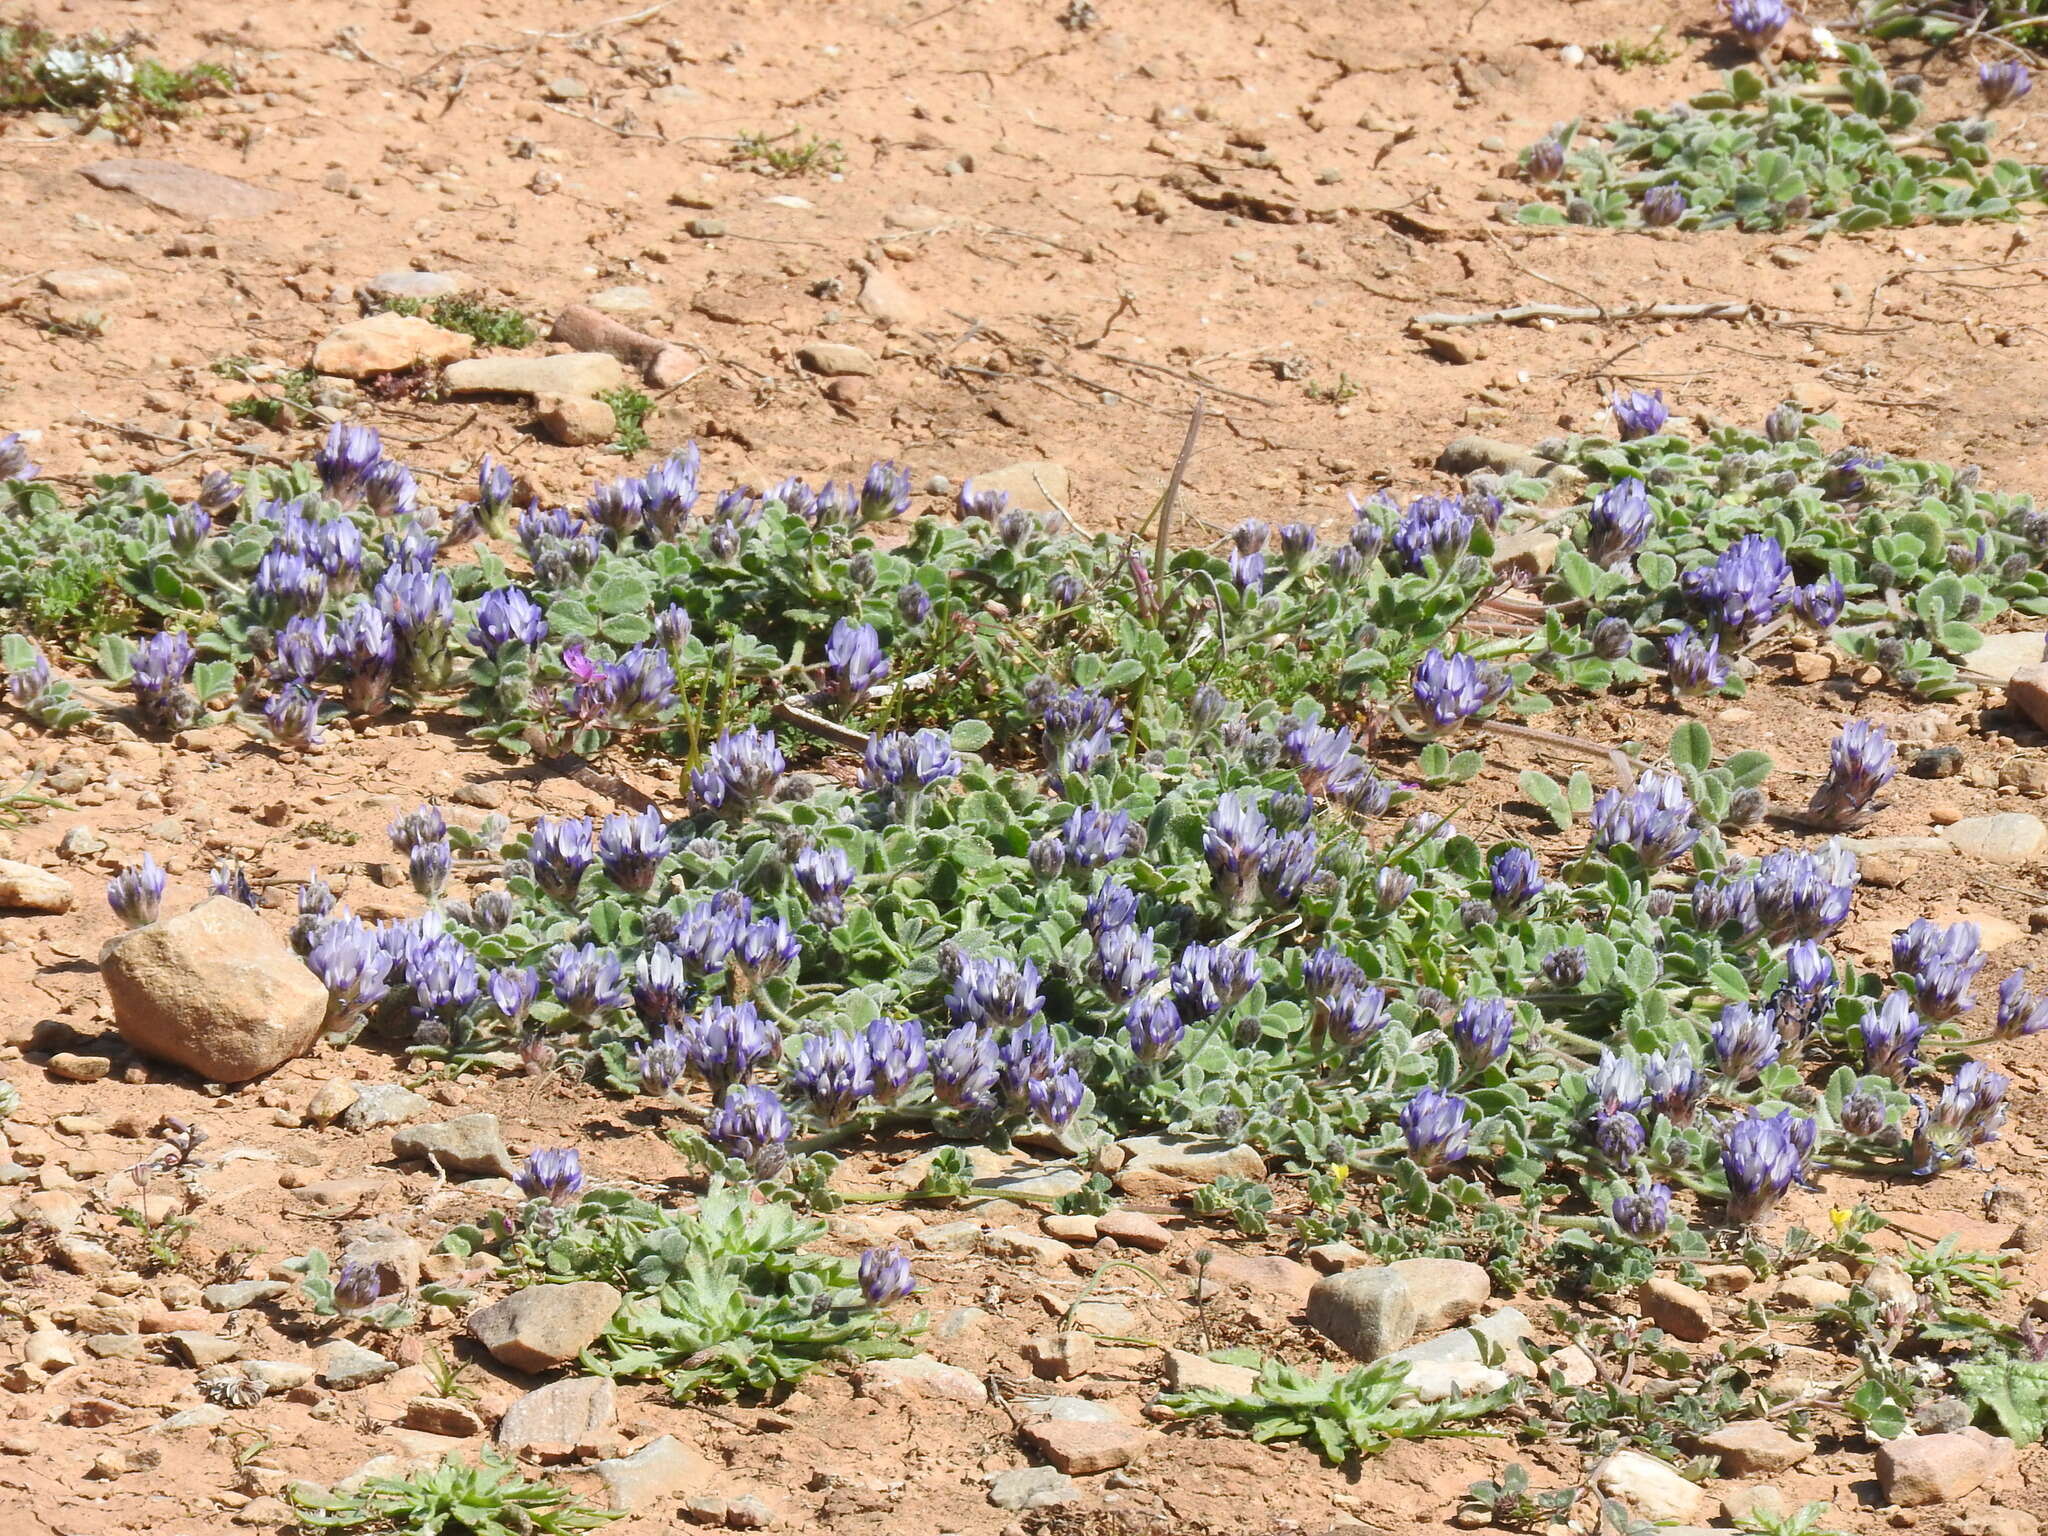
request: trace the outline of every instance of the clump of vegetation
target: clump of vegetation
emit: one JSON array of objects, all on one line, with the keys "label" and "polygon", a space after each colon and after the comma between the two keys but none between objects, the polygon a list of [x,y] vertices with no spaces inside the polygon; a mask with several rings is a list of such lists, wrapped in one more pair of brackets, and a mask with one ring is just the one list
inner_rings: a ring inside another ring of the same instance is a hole
[{"label": "clump of vegetation", "polygon": [[1846,65],[1832,82],[1771,84],[1755,69],[1729,71],[1722,87],[1676,109],[1646,109],[1591,136],[1573,123],[1525,152],[1524,169],[1530,179],[1555,190],[1559,200],[1526,204],[1517,216],[1525,224],[1860,231],[1889,226],[2012,218],[2048,199],[2041,169],[1991,155],[1992,122],[1976,118],[1925,126],[1917,87],[1891,83],[1867,49],[1845,44]]},{"label": "clump of vegetation", "polygon": [[150,120],[183,117],[201,98],[230,94],[238,87],[234,74],[222,65],[203,62],[178,70],[136,52],[138,37],[114,37],[96,33],[68,36],[51,32],[31,22],[0,23],[0,111],[16,112],[46,110],[79,113],[92,125],[131,136]]},{"label": "clump of vegetation", "polygon": [[1677,53],[1665,40],[1668,26],[1660,24],[1647,40],[1615,39],[1594,45],[1589,51],[1591,57],[1598,62],[1619,72],[1626,72],[1639,67],[1655,67],[1671,62]]},{"label": "clump of vegetation", "polygon": [[612,408],[616,425],[612,448],[621,454],[630,455],[644,451],[650,447],[651,440],[644,423],[654,408],[654,401],[641,390],[628,385],[600,393],[595,397]]},{"label": "clump of vegetation", "polygon": [[304,1529],[396,1536],[572,1536],[601,1528],[619,1515],[590,1507],[568,1492],[547,1483],[526,1481],[510,1460],[487,1450],[475,1464],[449,1458],[433,1469],[401,1478],[373,1478],[349,1492],[325,1492],[299,1485],[289,1490]]},{"label": "clump of vegetation", "polygon": [[1917,38],[1938,44],[1978,34],[1994,34],[2024,49],[2037,50],[2048,37],[2048,0],[1867,0],[1861,9],[1858,25],[1880,39]]},{"label": "clump of vegetation", "polygon": [[529,317],[515,308],[493,306],[465,296],[447,296],[434,301],[430,306],[417,299],[400,297],[383,300],[380,307],[391,312],[413,316],[423,316],[439,327],[469,335],[482,347],[514,349],[530,345],[539,334]]},{"label": "clump of vegetation", "polygon": [[309,369],[276,369],[239,355],[217,359],[209,368],[218,376],[240,382],[266,384],[271,392],[249,395],[230,402],[226,409],[232,419],[253,420],[274,430],[287,429],[310,417],[314,407],[313,393],[318,377]]},{"label": "clump of vegetation", "polygon": [[905,1355],[922,1318],[899,1324],[886,1308],[911,1293],[908,1263],[896,1249],[872,1249],[860,1265],[808,1250],[826,1227],[781,1201],[758,1202],[748,1182],[729,1184],[716,1175],[695,1211],[677,1211],[619,1190],[586,1188],[579,1158],[572,1149],[544,1149],[529,1156],[519,1181],[531,1197],[523,1207],[486,1227],[461,1227],[444,1239],[444,1249],[462,1255],[486,1249],[506,1260],[515,1281],[526,1285],[600,1279],[627,1294],[609,1326],[583,1358],[586,1368],[609,1375],[660,1381],[678,1402],[695,1396],[774,1391],[799,1381],[827,1358],[848,1361]]},{"label": "clump of vegetation", "polygon": [[780,135],[752,132],[740,134],[728,157],[734,165],[750,168],[763,175],[785,178],[832,175],[840,171],[845,163],[844,151],[838,141],[822,139],[793,128]]},{"label": "clump of vegetation", "polygon": [[1415,1402],[1406,1385],[1408,1364],[1386,1359],[1345,1371],[1327,1365],[1312,1374],[1271,1359],[1261,1362],[1254,1389],[1244,1395],[1209,1387],[1163,1395],[1158,1406],[1182,1419],[1213,1415],[1238,1422],[1260,1443],[1289,1438],[1306,1440],[1332,1465],[1384,1450],[1396,1440],[1484,1432],[1454,1427],[1500,1412],[1516,1395],[1514,1387],[1453,1397],[1428,1405]]}]

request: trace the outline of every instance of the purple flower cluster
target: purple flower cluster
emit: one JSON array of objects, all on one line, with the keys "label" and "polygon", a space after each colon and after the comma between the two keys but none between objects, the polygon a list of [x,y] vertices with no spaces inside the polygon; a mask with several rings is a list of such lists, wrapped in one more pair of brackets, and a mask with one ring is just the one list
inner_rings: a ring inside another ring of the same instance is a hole
[{"label": "purple flower cluster", "polygon": [[1866,1071],[1902,1084],[1909,1080],[1920,1067],[1919,1047],[1931,1025],[1914,1009],[1912,997],[1903,992],[1893,992],[1886,997],[1881,1006],[1868,1006],[1858,1026]]},{"label": "purple flower cluster", "polygon": [[145,852],[139,864],[125,868],[108,883],[106,895],[109,907],[124,926],[131,929],[146,926],[158,920],[168,878],[149,852]]},{"label": "purple flower cluster", "polygon": [[1858,877],[1857,857],[1840,842],[1833,839],[1819,850],[1784,850],[1765,856],[1755,874],[1746,878],[1749,907],[1760,930],[1774,943],[1826,938],[1847,920]]},{"label": "purple flower cluster", "polygon": [[1412,500],[1395,525],[1388,548],[1389,563],[1398,571],[1418,573],[1447,566],[1467,551],[1476,522],[1460,498],[1423,495]]},{"label": "purple flower cluster", "polygon": [[1884,727],[1860,720],[1847,721],[1831,743],[1829,772],[1810,800],[1807,816],[1827,830],[1844,830],[1866,819],[1874,810],[1875,797],[1892,781],[1896,772],[1896,751]]},{"label": "purple flower cluster", "polygon": [[1763,1221],[1795,1184],[1804,1184],[1818,1129],[1815,1121],[1787,1110],[1768,1117],[1752,1109],[1727,1128],[1721,1151],[1722,1169],[1729,1188],[1728,1220],[1746,1227]]},{"label": "purple flower cluster", "polygon": [[706,755],[704,766],[690,772],[693,797],[704,807],[737,819],[772,794],[787,766],[773,733],[749,727],[721,732]]},{"label": "purple flower cluster", "polygon": [[1792,600],[1795,582],[1779,541],[1768,535],[1753,532],[1725,548],[1714,563],[1686,572],[1681,582],[1684,591],[1724,638],[1740,644],[1780,615]]},{"label": "purple flower cluster", "polygon": [[1914,1102],[1919,1114],[1910,1149],[1915,1175],[1927,1176],[1951,1166],[1973,1166],[1975,1147],[1996,1140],[2007,1114],[2006,1099],[2011,1084],[2005,1076],[1972,1059],[1963,1064],[1932,1106],[1916,1096]]},{"label": "purple flower cluster", "polygon": [[1891,939],[1894,968],[1911,992],[1915,1008],[1928,1019],[1938,1021],[1956,1018],[1977,1005],[1969,989],[1989,957],[1981,949],[1981,933],[1975,923],[1959,922],[1944,928],[1921,917]]},{"label": "purple flower cluster", "polygon": [[1610,851],[1628,847],[1647,870],[1659,870],[1692,848],[1701,833],[1694,821],[1694,808],[1680,777],[1674,773],[1652,770],[1643,774],[1633,791],[1610,788],[1595,803],[1592,814],[1594,843]]},{"label": "purple flower cluster", "polygon": [[2048,1031],[2048,999],[2027,990],[2027,972],[2023,969],[2014,971],[1999,985],[1997,1017],[1993,1033],[1996,1038],[2015,1039]]},{"label": "purple flower cluster", "polygon": [[1615,391],[1608,402],[1623,442],[1656,436],[1669,420],[1670,412],[1659,390],[1643,391]]},{"label": "purple flower cluster", "polygon": [[1398,1122],[1410,1159],[1427,1170],[1463,1159],[1470,1150],[1469,1104],[1462,1097],[1428,1085],[1418,1090],[1398,1114]]},{"label": "purple flower cluster", "polygon": [[1447,654],[1432,646],[1416,665],[1410,682],[1421,719],[1420,728],[1424,735],[1442,734],[1489,710],[1510,692],[1513,683],[1506,672],[1491,663],[1477,660],[1463,651]]},{"label": "purple flower cluster", "polygon": [[926,727],[910,734],[898,731],[870,737],[863,752],[862,788],[886,801],[894,818],[908,820],[921,792],[960,775],[962,762],[946,731]]},{"label": "purple flower cluster", "polygon": [[1759,57],[1766,55],[1792,20],[1792,12],[1785,0],[1724,0],[1731,28],[1744,47]]},{"label": "purple flower cluster", "polygon": [[1713,635],[1702,637],[1689,626],[1681,626],[1677,632],[1667,637],[1665,643],[1668,684],[1673,694],[1680,697],[1697,696],[1720,691],[1726,684],[1729,674],[1728,662],[1720,653],[1720,639]]},{"label": "purple flower cluster", "polygon": [[1124,712],[1106,695],[1079,687],[1062,690],[1052,687],[1037,706],[1041,745],[1049,777],[1057,787],[1070,777],[1084,777],[1110,758],[1124,726]]},{"label": "purple flower cluster", "polygon": [[1608,568],[1638,552],[1655,524],[1654,513],[1644,480],[1632,477],[1621,480],[1595,496],[1591,503],[1584,553],[1594,564]]}]

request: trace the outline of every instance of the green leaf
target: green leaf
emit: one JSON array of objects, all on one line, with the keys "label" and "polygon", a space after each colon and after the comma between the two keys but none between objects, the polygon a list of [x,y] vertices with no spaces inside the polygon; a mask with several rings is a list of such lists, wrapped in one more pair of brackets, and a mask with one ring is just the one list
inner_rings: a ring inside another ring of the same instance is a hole
[{"label": "green leaf", "polygon": [[1721,996],[1732,1001],[1746,1001],[1751,995],[1751,987],[1738,968],[1724,960],[1716,962],[1707,969],[1707,980]]},{"label": "green leaf", "polygon": [[965,719],[953,722],[949,734],[950,743],[956,751],[964,753],[979,752],[989,744],[994,734],[992,727],[978,719]]},{"label": "green leaf", "polygon": [[1687,720],[1673,733],[1667,752],[1676,765],[1703,773],[1710,767],[1712,758],[1712,745],[1710,733],[1704,724],[1695,720]]},{"label": "green leaf", "polygon": [[2009,1360],[1992,1363],[1960,1364],[1953,1368],[1953,1376],[1964,1400],[1994,1421],[1997,1431],[2023,1447],[2039,1441],[2048,1425],[2048,1363],[2019,1360]]},{"label": "green leaf", "polygon": [[110,634],[101,638],[97,647],[96,662],[103,675],[113,682],[126,683],[132,675],[132,647],[124,635]]},{"label": "green leaf", "polygon": [[1530,768],[1519,775],[1518,784],[1523,795],[1547,814],[1559,831],[1568,830],[1572,822],[1572,811],[1563,788],[1551,776]]}]

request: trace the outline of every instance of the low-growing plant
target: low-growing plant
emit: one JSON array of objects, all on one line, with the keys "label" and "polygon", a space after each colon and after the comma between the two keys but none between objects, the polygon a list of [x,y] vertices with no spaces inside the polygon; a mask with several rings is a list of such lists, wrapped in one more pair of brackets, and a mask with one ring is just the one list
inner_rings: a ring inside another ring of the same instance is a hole
[{"label": "low-growing plant", "polygon": [[336,1268],[324,1250],[313,1249],[306,1255],[287,1261],[285,1267],[298,1275],[299,1289],[316,1317],[338,1321],[354,1321],[380,1331],[396,1331],[410,1326],[417,1316],[407,1297],[387,1294],[387,1273],[375,1264],[347,1262]]},{"label": "low-growing plant", "polygon": [[1516,1387],[1452,1397],[1428,1405],[1415,1402],[1406,1385],[1408,1363],[1384,1359],[1346,1371],[1326,1365],[1313,1374],[1268,1358],[1262,1362],[1254,1389],[1242,1395],[1221,1389],[1202,1388],[1160,1395],[1157,1407],[1181,1419],[1218,1415],[1242,1425],[1258,1443],[1290,1438],[1307,1440],[1328,1463],[1337,1464],[1383,1451],[1396,1440],[1486,1434],[1460,1426],[1498,1412],[1515,1399]]},{"label": "low-growing plant", "polygon": [[1568,1516],[1583,1494],[1583,1487],[1574,1484],[1533,1493],[1530,1472],[1522,1463],[1510,1463],[1496,1479],[1476,1481],[1469,1486],[1460,1513],[1462,1521],[1518,1532],[1544,1532]]},{"label": "low-growing plant", "polygon": [[603,1280],[626,1293],[610,1325],[582,1357],[585,1368],[608,1375],[659,1380],[678,1401],[704,1393],[771,1392],[797,1382],[826,1359],[859,1360],[908,1354],[906,1339],[922,1322],[897,1323],[885,1307],[908,1293],[909,1271],[899,1255],[854,1264],[806,1249],[826,1228],[781,1202],[756,1202],[748,1188],[714,1179],[694,1212],[669,1209],[619,1190],[585,1189],[570,1152],[546,1170],[529,1158],[529,1187],[540,1194],[489,1228],[459,1228],[443,1240],[450,1252],[492,1251],[505,1261],[514,1279],[533,1284],[589,1279]]},{"label": "low-growing plant", "polygon": [[528,1482],[509,1459],[487,1449],[474,1464],[450,1458],[431,1469],[400,1478],[374,1477],[350,1491],[324,1491],[296,1483],[287,1489],[304,1528],[396,1536],[569,1536],[598,1529],[621,1516],[590,1507],[567,1491],[544,1482]]},{"label": "low-growing plant", "polygon": [[732,163],[753,169],[760,174],[786,178],[835,174],[843,168],[845,161],[844,151],[838,141],[824,139],[795,127],[779,135],[762,132],[746,132],[739,135],[730,153]]},{"label": "low-growing plant", "polygon": [[66,37],[29,22],[0,23],[0,111],[62,111],[82,113],[91,125],[131,137],[149,120],[184,117],[202,97],[231,94],[238,85],[232,72],[219,64],[201,63],[177,70],[136,51],[140,36],[114,37],[96,32]]},{"label": "low-growing plant", "polygon": [[613,390],[599,392],[597,398],[612,408],[616,425],[612,447],[618,452],[629,455],[644,451],[651,445],[645,426],[646,419],[654,407],[654,402],[644,392],[630,386],[622,386]]},{"label": "low-growing plant", "polygon": [[1668,26],[1660,24],[1647,39],[1642,41],[1620,38],[1598,43],[1587,51],[1593,59],[1620,72],[1626,72],[1639,67],[1655,67],[1671,62],[1678,54],[1665,40]]},{"label": "low-growing plant", "polygon": [[379,307],[390,312],[427,317],[435,326],[469,335],[480,346],[498,348],[518,348],[530,345],[539,334],[530,318],[515,308],[493,306],[471,297],[451,295],[433,301],[430,305],[419,299],[397,297],[381,300]]},{"label": "low-growing plant", "polygon": [[1925,126],[1917,85],[1892,83],[1867,49],[1844,44],[1845,66],[1830,82],[1772,84],[1756,69],[1727,72],[1722,87],[1673,110],[1645,109],[1590,136],[1571,123],[1527,152],[1523,167],[1532,180],[1555,187],[1562,201],[1524,204],[1517,215],[1523,224],[1860,231],[1890,226],[2011,218],[2048,197],[2041,170],[1991,154],[1992,123],[1981,117]]}]

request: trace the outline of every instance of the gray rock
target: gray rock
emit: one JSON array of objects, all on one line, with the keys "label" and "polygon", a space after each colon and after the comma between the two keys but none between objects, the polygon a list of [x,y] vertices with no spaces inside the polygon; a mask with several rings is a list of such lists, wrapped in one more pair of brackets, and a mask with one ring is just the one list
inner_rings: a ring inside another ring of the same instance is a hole
[{"label": "gray rock", "polygon": [[60,840],[58,846],[58,854],[70,858],[87,858],[105,851],[109,844],[88,825],[79,824],[68,829]]},{"label": "gray rock", "polygon": [[1541,480],[1573,490],[1587,481],[1584,473],[1573,467],[1542,458],[1525,447],[1479,436],[1464,436],[1450,442],[1439,456],[1435,467],[1442,472],[1463,476],[1483,472],[1511,475]]},{"label": "gray rock", "polygon": [[570,1363],[604,1331],[623,1298],[619,1290],[599,1281],[530,1285],[471,1315],[468,1329],[499,1362],[532,1374]]},{"label": "gray rock", "polygon": [[1414,1335],[1417,1313],[1414,1299],[1400,1277],[1386,1269],[1370,1268],[1343,1272],[1318,1279],[1309,1294],[1305,1318],[1311,1326],[1359,1360],[1373,1361],[1404,1347]]},{"label": "gray rock", "polygon": [[229,897],[214,897],[183,913],[116,937],[103,951],[101,966],[121,1035],[150,1055],[182,1065],[211,1081],[238,1082],[257,1077],[304,1053],[317,1039],[327,1011],[327,989],[256,912]]},{"label": "gray rock", "polygon": [[2026,813],[2007,812],[1967,818],[1943,829],[1941,836],[1959,853],[1997,863],[2023,863],[2036,856],[2048,840],[2048,826],[2038,817]]},{"label": "gray rock", "polygon": [[1019,1398],[1014,1403],[1020,1422],[1027,1424],[1047,1422],[1098,1424],[1124,1424],[1125,1417],[1112,1405],[1091,1399],[1069,1396],[1048,1396],[1036,1398]]},{"label": "gray rock", "polygon": [[34,865],[0,858],[0,910],[19,911],[54,914],[69,911],[75,903],[75,891],[66,879]]},{"label": "gray rock", "polygon": [[431,271],[394,270],[378,274],[362,286],[367,295],[377,298],[428,301],[454,296],[464,291],[465,284],[455,276]]},{"label": "gray rock", "polygon": [[1255,1179],[1264,1177],[1265,1162],[1257,1150],[1247,1145],[1190,1138],[1149,1136],[1124,1139],[1116,1144],[1126,1159],[1114,1176],[1115,1185],[1125,1193],[1140,1197],[1177,1193],[1192,1185],[1211,1183],[1227,1175]]},{"label": "gray rock", "polygon": [[664,1435],[644,1445],[627,1457],[599,1460],[592,1469],[606,1488],[608,1508],[617,1511],[638,1510],[684,1489],[702,1485],[710,1479],[711,1469],[701,1456],[670,1436]]},{"label": "gray rock", "polygon": [[316,1377],[321,1385],[340,1391],[355,1390],[385,1379],[397,1373],[400,1368],[398,1363],[346,1340],[332,1340],[315,1350]]},{"label": "gray rock", "polygon": [[862,377],[876,375],[879,366],[874,358],[862,348],[850,344],[819,341],[808,343],[799,350],[798,357],[800,363],[811,372],[829,377],[857,376]]},{"label": "gray rock", "polygon": [[995,1507],[1011,1511],[1023,1511],[1058,1507],[1074,1502],[1078,1497],[1078,1489],[1071,1478],[1050,1467],[1033,1466],[1013,1469],[995,1474],[990,1478],[989,1501]]},{"label": "gray rock", "polygon": [[1534,1336],[1527,1317],[1517,1308],[1505,1307],[1463,1328],[1457,1329],[1392,1352],[1388,1358],[1413,1362],[1461,1363],[1480,1362],[1482,1354],[1481,1340],[1506,1355],[1506,1368],[1516,1374],[1531,1374],[1531,1363],[1522,1346]]},{"label": "gray rock", "polygon": [[465,333],[444,329],[421,317],[385,310],[344,324],[327,334],[314,349],[312,363],[319,374],[358,379],[420,366],[439,366],[471,356],[476,346],[473,338]]},{"label": "gray rock", "polygon": [[259,1384],[269,1393],[281,1393],[308,1385],[314,1378],[314,1369],[304,1362],[267,1360],[249,1360],[240,1363],[239,1369],[246,1378]]},{"label": "gray rock", "polygon": [[[1075,1192],[1087,1182],[1087,1173],[1073,1166],[1050,1166],[1032,1158],[979,1146],[967,1148],[967,1158],[974,1191],[1051,1198]],[[936,1154],[924,1154],[894,1168],[885,1176],[891,1188],[913,1189],[925,1178]]]},{"label": "gray rock", "polygon": [[442,381],[450,393],[500,393],[533,396],[552,394],[588,397],[627,386],[632,378],[620,360],[604,352],[583,352],[544,357],[500,357],[470,358],[448,365]]},{"label": "gray rock", "polygon": [[111,159],[81,168],[85,178],[104,189],[128,192],[159,210],[195,221],[268,217],[285,207],[285,199],[274,192],[234,178],[172,162],[147,159]]},{"label": "gray rock", "polygon": [[495,1439],[501,1450],[516,1451],[530,1447],[548,1450],[571,1450],[596,1443],[613,1426],[616,1408],[615,1390],[611,1378],[598,1376],[569,1378],[547,1384],[521,1397],[500,1419]]},{"label": "gray rock", "polygon": [[83,303],[114,303],[134,297],[134,283],[128,274],[116,268],[99,266],[77,269],[53,270],[42,275],[41,283],[46,290],[64,300]]},{"label": "gray rock", "polygon": [[548,81],[544,89],[549,100],[560,103],[585,99],[590,96],[590,88],[587,83],[573,77],[558,77]]},{"label": "gray rock", "polygon": [[474,1113],[443,1122],[436,1122],[400,1129],[392,1135],[392,1156],[401,1160],[422,1160],[453,1174],[512,1178],[517,1167],[505,1146],[497,1116],[489,1113]]},{"label": "gray rock", "polygon": [[1634,1515],[1653,1522],[1688,1522],[1701,1512],[1705,1503],[1705,1492],[1662,1461],[1633,1450],[1621,1450],[1610,1455],[1594,1469],[1594,1484],[1601,1492],[1623,1504]]},{"label": "gray rock", "polygon": [[434,1104],[423,1096],[396,1084],[368,1084],[357,1087],[356,1096],[339,1115],[338,1122],[344,1129],[360,1131],[405,1123],[431,1112]]},{"label": "gray rock", "polygon": [[1436,1258],[1399,1260],[1386,1267],[1404,1284],[1415,1304],[1414,1335],[1429,1335],[1466,1321],[1484,1305],[1491,1295],[1491,1278],[1483,1267],[1467,1261]]},{"label": "gray rock", "polygon": [[369,1221],[344,1229],[341,1263],[367,1266],[377,1271],[385,1294],[398,1296],[418,1289],[425,1254],[422,1243],[379,1221]]},{"label": "gray rock", "polygon": [[2004,684],[2021,670],[2042,664],[2044,652],[2044,636],[2041,632],[2023,631],[1986,636],[1981,646],[1962,659],[1962,669],[1966,674],[1983,681]]},{"label": "gray rock", "polygon": [[1060,506],[1070,506],[1072,477],[1066,467],[1051,461],[1025,461],[982,472],[972,476],[969,482],[975,492],[1001,492],[1008,495],[1011,508],[1036,513],[1047,513],[1055,510],[1055,501]]},{"label": "gray rock", "polygon": [[984,1230],[982,1222],[970,1218],[929,1227],[917,1232],[913,1239],[915,1246],[924,1251],[959,1253],[971,1251],[980,1245]]},{"label": "gray rock", "polygon": [[589,297],[585,302],[590,308],[609,314],[644,314],[654,312],[659,306],[659,301],[649,289],[636,285],[618,285],[601,291]]},{"label": "gray rock", "polygon": [[2012,1460],[2013,1442],[1968,1428],[1958,1433],[1901,1436],[1879,1447],[1875,1472],[1888,1502],[1905,1507],[1917,1507],[1956,1500],[1976,1490]]},{"label": "gray rock", "polygon": [[174,1433],[187,1429],[212,1429],[224,1423],[229,1419],[229,1410],[220,1405],[206,1404],[170,1415],[154,1428],[156,1433]]},{"label": "gray rock", "polygon": [[196,1330],[177,1330],[164,1336],[187,1364],[201,1368],[226,1362],[241,1352],[241,1340],[225,1338]]},{"label": "gray rock", "polygon": [[1645,1316],[1657,1327],[1677,1338],[1689,1342],[1704,1342],[1713,1335],[1716,1320],[1712,1301],[1708,1296],[1670,1277],[1654,1277],[1639,1286],[1637,1298]]},{"label": "gray rock", "polygon": [[856,1389],[864,1396],[877,1398],[893,1395],[948,1401],[973,1406],[987,1403],[987,1390],[981,1378],[964,1369],[943,1363],[926,1355],[914,1355],[902,1358],[877,1360],[862,1364],[855,1376]]},{"label": "gray rock", "polygon": [[1217,1362],[1195,1354],[1168,1349],[1164,1355],[1163,1386],[1170,1391],[1213,1390],[1243,1396],[1250,1395],[1256,1386],[1258,1372],[1250,1368]]},{"label": "gray rock", "polygon": [[612,406],[605,401],[574,395],[542,394],[535,397],[535,424],[550,441],[567,446],[589,446],[610,441],[618,431],[617,416]]},{"label": "gray rock", "polygon": [[208,1311],[219,1313],[238,1311],[287,1294],[292,1287],[285,1281],[259,1280],[206,1286],[201,1292],[202,1302]]},{"label": "gray rock", "polygon": [[1791,1469],[1814,1451],[1813,1442],[1796,1438],[1777,1425],[1762,1419],[1732,1422],[1700,1439],[1700,1451],[1719,1457],[1721,1474],[1730,1477],[1766,1476]]}]

